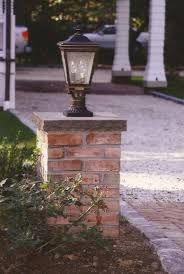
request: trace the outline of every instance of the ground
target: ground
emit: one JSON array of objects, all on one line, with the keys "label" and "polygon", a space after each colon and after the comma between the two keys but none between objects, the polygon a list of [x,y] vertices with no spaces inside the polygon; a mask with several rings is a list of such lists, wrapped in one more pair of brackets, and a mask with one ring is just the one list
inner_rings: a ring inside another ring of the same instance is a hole
[{"label": "ground", "polygon": [[157,256],[150,246],[149,241],[134,228],[128,224],[128,223],[124,218],[121,223],[120,239],[105,245],[102,248],[89,243],[81,242],[74,244],[67,244],[67,248],[61,249],[58,250],[49,254],[46,251],[41,253],[33,251],[28,253],[26,251],[17,253],[17,259],[10,256],[10,251],[7,259],[3,258],[7,250],[5,248],[6,245],[4,236],[0,236],[1,243],[3,242],[0,247],[0,273],[5,274],[24,274],[22,273],[31,274],[78,274],[95,273],[100,274],[104,273],[109,274],[166,274],[161,268],[161,266]]}]

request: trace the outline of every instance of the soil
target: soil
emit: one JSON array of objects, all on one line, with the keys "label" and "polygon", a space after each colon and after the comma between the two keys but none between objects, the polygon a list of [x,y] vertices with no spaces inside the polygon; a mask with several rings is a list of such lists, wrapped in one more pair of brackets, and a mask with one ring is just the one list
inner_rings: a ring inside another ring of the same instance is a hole
[{"label": "soil", "polygon": [[0,274],[77,274],[96,273],[100,274],[104,273],[109,274],[167,274],[162,269],[161,265],[157,256],[153,249],[151,248],[148,240],[137,230],[129,224],[126,220],[121,220],[120,237],[117,241],[110,241],[102,246],[97,245],[92,242],[85,241],[72,243],[72,242],[67,244],[64,249],[58,249],[50,253],[44,249],[41,253],[35,250],[18,252],[15,257],[7,256],[6,241],[1,232],[0,239],[1,243],[0,250]]}]

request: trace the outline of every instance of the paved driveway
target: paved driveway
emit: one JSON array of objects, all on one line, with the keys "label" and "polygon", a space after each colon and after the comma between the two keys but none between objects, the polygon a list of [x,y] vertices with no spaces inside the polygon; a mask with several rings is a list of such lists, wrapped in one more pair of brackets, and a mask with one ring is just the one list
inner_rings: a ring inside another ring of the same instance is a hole
[{"label": "paved driveway", "polygon": [[[145,95],[139,96],[88,95],[88,104],[90,109],[96,111],[107,111],[118,115],[128,121],[128,130],[122,137],[123,146],[122,153],[122,180],[121,180],[124,196],[128,199],[137,198],[147,200],[153,197],[159,200],[171,199],[175,201],[184,201],[184,121],[183,117],[184,111],[184,106],[150,96]],[[20,90],[17,94],[17,111],[22,113],[27,119],[31,120],[31,113],[34,111],[61,111],[67,107],[69,103],[69,96],[65,94],[51,93],[25,93]]]}]

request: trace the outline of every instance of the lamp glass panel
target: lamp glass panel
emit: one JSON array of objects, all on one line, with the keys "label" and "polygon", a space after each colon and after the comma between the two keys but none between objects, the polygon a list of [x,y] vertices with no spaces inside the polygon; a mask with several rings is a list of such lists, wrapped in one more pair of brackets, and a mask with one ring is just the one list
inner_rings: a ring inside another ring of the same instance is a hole
[{"label": "lamp glass panel", "polygon": [[92,71],[95,54],[94,52],[67,52],[67,57],[69,73],[70,81],[71,84],[89,84]]},{"label": "lamp glass panel", "polygon": [[68,77],[66,67],[66,61],[63,50],[61,53],[63,66],[64,70],[65,80],[68,85]]},{"label": "lamp glass panel", "polygon": [[3,23],[0,22],[0,51],[4,50],[3,49],[3,39],[4,41],[3,37],[4,39],[3,34],[4,36],[3,31]]}]

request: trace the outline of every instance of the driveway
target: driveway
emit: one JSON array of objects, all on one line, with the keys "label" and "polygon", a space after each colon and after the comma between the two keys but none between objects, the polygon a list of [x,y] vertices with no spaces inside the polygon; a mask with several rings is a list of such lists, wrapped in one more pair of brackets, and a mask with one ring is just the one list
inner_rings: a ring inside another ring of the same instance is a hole
[{"label": "driveway", "polygon": [[[88,95],[87,101],[90,109],[94,111],[107,111],[118,115],[128,121],[128,131],[123,134],[122,140],[123,144],[122,151],[122,173],[121,184],[124,197],[128,200],[135,199],[149,200],[150,197],[160,201],[163,200],[184,201],[184,121],[183,116],[184,110],[184,106],[150,96],[146,95],[136,96]],[[30,121],[32,111],[61,111],[67,107],[69,103],[69,96],[65,94],[53,93],[35,93],[18,91],[16,96],[17,98],[17,113],[21,113],[21,116]]]}]

